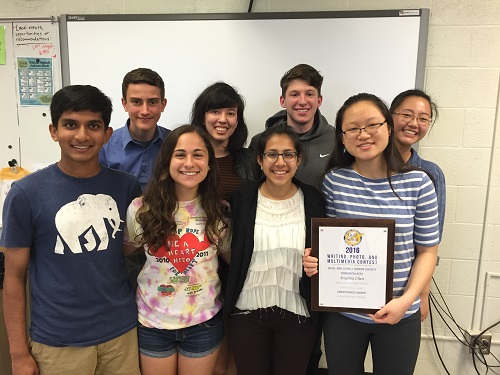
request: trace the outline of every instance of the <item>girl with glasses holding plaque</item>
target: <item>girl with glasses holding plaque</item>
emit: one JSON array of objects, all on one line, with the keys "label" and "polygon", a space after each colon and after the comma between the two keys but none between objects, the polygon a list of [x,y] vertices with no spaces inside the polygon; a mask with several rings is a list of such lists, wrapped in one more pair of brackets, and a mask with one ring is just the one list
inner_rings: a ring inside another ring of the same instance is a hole
[{"label": "girl with glasses holding plaque", "polygon": [[317,320],[311,319],[310,306],[310,278],[304,277],[301,263],[305,248],[311,246],[311,217],[324,217],[324,202],[318,190],[293,178],[301,161],[301,143],[296,133],[287,124],[268,128],[259,139],[257,162],[263,170],[263,177],[258,181],[248,183],[232,194],[231,201],[233,231],[232,254],[228,286],[224,306],[224,314],[229,317],[229,338],[239,375],[278,375],[305,374],[314,342]]},{"label": "girl with glasses holding plaque", "polygon": [[[437,196],[440,240],[442,236],[445,215],[446,193],[445,177],[443,172],[439,166],[432,162],[421,158],[412,146],[424,138],[427,134],[438,115],[437,106],[425,92],[417,89],[412,89],[403,92],[396,96],[392,102],[390,108],[394,123],[394,139],[397,147],[404,161],[411,165],[421,168],[427,172],[432,176]],[[429,299],[430,281],[421,295],[421,321],[425,320],[429,311]]]},{"label": "girl with glasses holding plaque", "polygon": [[[413,374],[420,346],[420,294],[430,280],[436,263],[439,239],[438,210],[436,195],[433,184],[427,173],[404,163],[396,146],[392,114],[379,98],[370,94],[362,93],[349,98],[337,112],[336,121],[336,147],[330,162],[330,169],[325,176],[322,188],[326,203],[326,213],[328,217],[349,218],[395,219],[395,229],[393,289],[393,299],[374,314],[329,312],[323,314],[323,329],[329,374],[356,375],[364,373],[364,361],[369,343],[372,351],[374,374],[395,375]],[[309,248],[304,259],[304,268],[307,275],[312,276],[318,272],[318,259],[309,255]]]}]

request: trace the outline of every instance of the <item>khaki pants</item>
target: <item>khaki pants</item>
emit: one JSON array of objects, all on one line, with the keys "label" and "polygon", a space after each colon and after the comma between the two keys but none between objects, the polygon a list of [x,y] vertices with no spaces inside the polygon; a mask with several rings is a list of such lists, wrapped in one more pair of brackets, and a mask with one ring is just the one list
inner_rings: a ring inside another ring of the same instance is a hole
[{"label": "khaki pants", "polygon": [[31,352],[39,367],[41,375],[66,375],[70,374],[87,375],[140,375],[137,334],[137,329],[135,328],[130,331],[114,339],[104,343],[92,346],[84,347],[54,347],[31,341],[30,346]]}]

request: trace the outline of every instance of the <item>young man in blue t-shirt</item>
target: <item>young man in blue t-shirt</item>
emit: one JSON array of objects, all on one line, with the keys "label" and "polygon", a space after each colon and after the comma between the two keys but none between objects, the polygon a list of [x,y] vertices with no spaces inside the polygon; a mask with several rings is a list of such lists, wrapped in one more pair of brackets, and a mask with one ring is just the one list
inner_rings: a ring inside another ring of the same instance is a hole
[{"label": "young man in blue t-shirt", "polygon": [[[141,191],[135,176],[99,165],[99,152],[113,132],[109,125],[112,108],[110,99],[95,87],[78,85],[64,87],[54,95],[51,106],[52,123],[49,128],[52,139],[60,144],[61,154],[59,162],[14,182],[5,202],[3,213],[3,228],[0,244],[5,252],[4,312],[10,348],[13,374],[139,374],[136,326],[137,314],[133,291],[127,280],[123,250],[123,223],[128,205]],[[31,323],[28,342],[26,328],[26,302],[25,285],[28,272],[28,265],[32,300]]]}]

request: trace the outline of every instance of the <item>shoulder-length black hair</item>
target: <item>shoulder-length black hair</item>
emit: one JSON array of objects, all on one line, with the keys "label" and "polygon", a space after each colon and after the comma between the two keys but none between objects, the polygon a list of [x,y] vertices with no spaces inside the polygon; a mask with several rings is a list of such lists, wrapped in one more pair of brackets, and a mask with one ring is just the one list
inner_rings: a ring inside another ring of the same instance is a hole
[{"label": "shoulder-length black hair", "polygon": [[419,97],[425,100],[429,103],[431,111],[430,115],[434,123],[438,116],[438,112],[436,103],[432,100],[430,96],[423,91],[418,89],[411,89],[400,93],[393,100],[390,107],[390,113],[394,113],[406,98],[411,97]]},{"label": "shoulder-length black hair", "polygon": [[230,85],[224,82],[216,82],[208,87],[198,96],[193,105],[191,115],[191,124],[205,129],[205,114],[210,110],[224,108],[237,108],[237,126],[234,132],[229,139],[227,149],[228,152],[232,152],[241,148],[244,146],[248,136],[248,129],[244,119],[244,109],[245,105],[243,97]]}]

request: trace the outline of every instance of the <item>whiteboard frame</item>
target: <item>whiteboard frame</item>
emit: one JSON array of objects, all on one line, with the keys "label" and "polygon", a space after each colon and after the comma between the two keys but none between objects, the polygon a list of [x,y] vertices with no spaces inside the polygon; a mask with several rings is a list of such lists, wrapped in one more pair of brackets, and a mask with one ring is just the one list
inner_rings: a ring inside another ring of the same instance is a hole
[{"label": "whiteboard frame", "polygon": [[[418,46],[415,76],[415,83],[405,85],[401,90],[413,88],[422,89],[424,85],[426,56],[430,13],[429,9],[421,8],[422,9],[402,10],[396,9],[390,10],[303,12],[241,13],[231,13],[209,14],[204,13],[186,14],[140,14],[118,15],[91,15],[63,14],[60,18],[60,40],[63,85],[72,84],[70,57],[70,48],[68,44],[68,29],[76,23],[107,22],[111,25],[115,22],[141,21],[152,22],[172,21],[177,22],[187,21],[248,20],[299,20],[309,20],[331,18],[380,18],[393,17],[406,18],[419,17]],[[171,96],[168,92],[172,89],[167,82],[166,74],[153,67],[165,79],[166,88],[167,106],[159,124],[169,128],[173,128],[188,120],[187,105],[182,106],[184,121],[169,123],[165,118],[165,113],[170,115],[172,111],[178,111],[180,107],[170,105]],[[254,114],[255,108],[250,112],[249,108],[253,103],[248,98],[244,90],[229,79],[225,81],[236,86],[241,94],[247,99],[245,115],[249,129],[250,137],[264,129],[264,122],[261,118],[257,121],[248,121],[250,113]],[[256,107],[265,110],[265,119],[280,109],[279,102],[280,89],[279,81],[286,68],[273,80],[273,108]],[[115,84],[116,88],[113,93],[103,90],[108,96],[112,97],[114,108],[113,118],[126,118],[119,101],[121,97],[121,80]],[[335,113],[342,103],[337,99],[327,116],[332,125]],[[312,64],[325,76],[324,89],[326,85],[335,86],[330,77],[324,74],[322,68]],[[216,80],[200,83],[196,94],[200,93],[207,85]],[[124,121],[115,121],[110,124],[115,128],[123,126]],[[371,92],[382,97],[389,104],[393,97],[387,97],[371,90]],[[325,96],[321,110],[325,114],[325,105],[331,98]],[[80,79],[77,83],[94,84],[99,87],[100,82],[84,82]],[[290,63],[287,69],[293,67],[296,63]],[[393,47],[385,45],[388,52]],[[192,94],[192,101],[198,95]],[[127,72],[123,71],[122,77]],[[173,90],[179,90],[175,86]],[[116,97],[119,92],[120,98]]]}]

